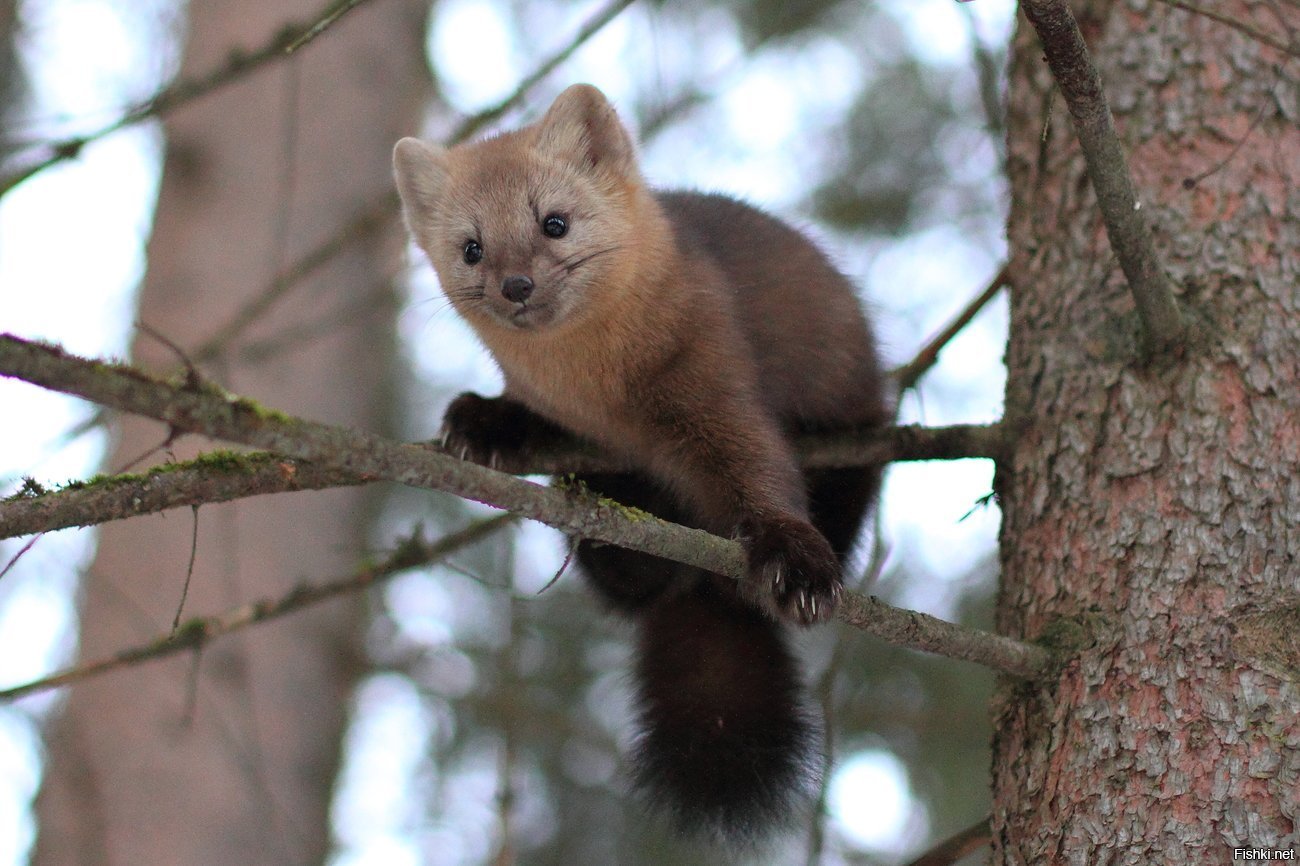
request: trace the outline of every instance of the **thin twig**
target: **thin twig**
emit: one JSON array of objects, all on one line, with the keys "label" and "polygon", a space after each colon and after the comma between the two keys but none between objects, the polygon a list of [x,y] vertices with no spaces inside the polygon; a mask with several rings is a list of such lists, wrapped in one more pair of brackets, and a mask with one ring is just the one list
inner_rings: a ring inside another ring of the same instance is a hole
[{"label": "thin twig", "polygon": [[195,365],[182,348],[169,338],[142,320],[137,320],[135,327],[142,333],[158,342],[173,353],[186,369],[186,382],[189,387],[198,387],[201,382],[202,378]]},{"label": "thin twig", "polygon": [[43,533],[39,533],[25,543],[9,560],[0,571],[0,578],[2,578],[11,571],[22,557],[30,551],[43,535]]},{"label": "thin twig", "polygon": [[[831,655],[812,692],[821,703],[824,738],[821,773],[816,802],[810,821],[808,849],[805,861],[808,866],[816,866],[822,862],[826,836],[825,824],[829,814],[828,808],[833,766],[836,758],[836,743],[834,735],[838,728],[836,720],[835,682],[848,651],[848,641],[835,641]],[[877,507],[872,514],[872,550],[868,564],[848,587],[858,593],[876,586],[888,556],[888,550],[882,529],[882,512]]]},{"label": "thin twig", "polygon": [[[747,572],[741,543],[639,513],[630,515],[628,509],[575,486],[547,487],[453,458],[430,448],[396,442],[371,434],[294,418],[208,386],[194,392],[154,378],[129,366],[87,361],[54,348],[0,334],[0,373],[202,434],[329,465],[375,479],[384,479],[422,488],[442,490],[544,523],[569,534],[655,555],[739,580]],[[1018,677],[1036,678],[1050,671],[1054,660],[1046,648],[893,607],[877,599],[847,592],[836,615],[840,620],[898,645],[976,662]]]},{"label": "thin twig", "polygon": [[942,349],[967,325],[1000,290],[1009,279],[1009,265],[1004,264],[998,273],[978,296],[973,299],[952,321],[929,341],[910,362],[896,369],[893,373],[900,392],[905,391],[915,386],[919,379],[934,366]]},{"label": "thin twig", "polygon": [[635,0],[613,0],[588,19],[565,45],[540,64],[533,72],[522,80],[512,93],[496,104],[465,119],[459,124],[448,138],[448,144],[454,144],[465,140],[499,118],[518,103],[526,95],[560,65],[567,60],[584,44],[628,7]]},{"label": "thin twig", "polygon": [[1281,77],[1282,69],[1276,68],[1277,77],[1262,100],[1259,110],[1245,132],[1223,159],[1196,175],[1184,178],[1182,185],[1186,191],[1195,188],[1197,184],[1220,171],[1234,159],[1250,137],[1269,114],[1269,109],[1272,102],[1276,97],[1274,89]]},{"label": "thin twig", "polygon": [[582,540],[575,536],[570,538],[568,543],[565,557],[556,572],[547,582],[544,586],[537,590],[536,594],[541,595],[547,591],[560,580],[568,568],[575,554],[578,545]]},{"label": "thin twig", "polygon": [[327,29],[366,0],[342,0],[337,3],[303,33],[283,48],[284,54],[292,54],[319,36]]},{"label": "thin twig", "polygon": [[985,116],[985,128],[994,139],[999,141],[1004,138],[1005,114],[1001,87],[1002,71],[995,53],[981,35],[972,6],[964,6],[965,16],[972,47],[973,61],[978,74],[979,92]]},{"label": "thin twig", "polygon": [[406,540],[381,564],[362,568],[352,574],[331,581],[300,586],[284,596],[246,604],[217,615],[187,620],[179,628],[142,645],[123,650],[95,661],[83,663],[48,676],[0,691],[0,701],[11,701],[26,695],[55,688],[107,672],[191,649],[198,649],[214,639],[256,624],[272,620],[324,601],[369,587],[402,571],[432,563],[488,535],[513,519],[507,514],[479,521],[462,530],[431,543],[421,540],[418,535]]},{"label": "thin twig", "polygon": [[1110,243],[1126,277],[1140,317],[1148,353],[1166,352],[1181,343],[1186,331],[1168,277],[1154,250],[1150,229],[1134,187],[1126,155],[1117,135],[1098,71],[1092,62],[1078,25],[1064,0],[1022,0],[1021,7],[1038,34],[1050,67],[1071,114]]},{"label": "thin twig", "polygon": [[172,625],[172,633],[175,634],[179,626],[192,578],[197,555],[199,512],[198,504],[191,506],[192,514],[192,531],[190,555],[180,597]]},{"label": "thin twig", "polygon": [[330,237],[313,248],[278,273],[264,289],[238,309],[224,325],[192,352],[193,358],[200,363],[212,360],[310,276],[352,247],[354,243],[377,235],[396,218],[398,205],[397,194],[390,190],[377,202],[361,211]]},{"label": "thin twig", "polygon": [[986,818],[950,837],[911,862],[906,866],[949,866],[979,848],[991,843],[990,817]]},{"label": "thin twig", "polygon": [[1300,48],[1294,41],[1290,44],[1285,43],[1268,33],[1240,20],[1208,8],[1183,0],[1159,0],[1167,5],[1202,16],[1237,30],[1255,40],[1294,57],[1300,57]]}]

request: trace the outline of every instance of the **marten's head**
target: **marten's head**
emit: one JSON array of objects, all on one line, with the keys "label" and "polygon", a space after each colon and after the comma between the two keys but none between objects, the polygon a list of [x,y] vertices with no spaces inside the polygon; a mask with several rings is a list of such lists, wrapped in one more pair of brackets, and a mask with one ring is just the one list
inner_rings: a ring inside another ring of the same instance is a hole
[{"label": "marten's head", "polygon": [[394,169],[408,227],[434,266],[445,294],[475,329],[541,331],[579,322],[614,294],[629,291],[641,210],[653,204],[638,171],[633,142],[603,93],[589,85],[574,85],[563,91],[539,123],[513,132],[448,149],[407,137],[394,147]]}]

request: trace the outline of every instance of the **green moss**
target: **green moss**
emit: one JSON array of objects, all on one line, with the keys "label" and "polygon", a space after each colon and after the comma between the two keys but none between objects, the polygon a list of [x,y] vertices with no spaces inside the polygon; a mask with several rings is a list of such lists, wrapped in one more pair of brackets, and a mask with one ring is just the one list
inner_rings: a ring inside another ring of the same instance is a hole
[{"label": "green moss", "polygon": [[0,501],[9,502],[24,500],[35,499],[45,495],[50,491],[35,479],[29,476],[22,477],[20,488]]},{"label": "green moss", "polygon": [[1062,663],[1088,649],[1114,640],[1114,626],[1101,612],[1090,612],[1074,617],[1061,617],[1053,620],[1048,624],[1035,642],[1047,649]]},{"label": "green moss", "polygon": [[586,494],[588,490],[584,482],[578,478],[574,473],[570,472],[565,474],[552,476],[550,486],[556,489],[564,491],[571,491]]},{"label": "green moss", "polygon": [[400,540],[385,562],[375,561],[365,565],[365,571],[372,572],[382,571],[389,573],[412,567],[427,564],[429,559],[429,546],[424,537],[422,525],[417,525],[409,536]]},{"label": "green moss", "polygon": [[220,449],[204,453],[189,461],[164,463],[153,467],[142,473],[97,474],[85,479],[71,479],[50,488],[31,478],[24,478],[20,489],[2,501],[32,500],[48,495],[72,491],[89,491],[97,489],[109,489],[123,485],[142,483],[153,477],[184,471],[198,470],[206,473],[251,474],[270,461],[284,459],[261,453],[252,453]]},{"label": "green moss", "polygon": [[232,398],[230,394],[223,390],[221,393],[224,399],[230,401],[236,410],[245,412],[257,418],[280,423],[293,423],[297,420],[284,412],[266,407],[259,403],[246,397]]},{"label": "green moss", "polygon": [[98,488],[109,488],[123,484],[138,483],[146,479],[155,472],[151,470],[144,473],[123,473],[114,475],[110,474],[98,473],[86,479],[73,479],[60,484],[57,488],[59,492],[90,490]]},{"label": "green moss", "polygon": [[193,618],[180,623],[171,636],[159,641],[160,644],[172,644],[177,643],[197,646],[202,644],[207,636],[207,621],[202,618]]},{"label": "green moss", "polygon": [[1066,653],[1080,650],[1091,644],[1091,636],[1085,624],[1079,619],[1064,617],[1052,620],[1046,627],[1035,643],[1055,652]]},{"label": "green moss", "polygon": [[201,454],[186,464],[166,464],[159,469],[165,470],[169,467],[182,468],[195,468],[233,474],[249,474],[272,458],[264,454],[253,454],[225,449],[219,449]]},{"label": "green moss", "polygon": [[636,522],[655,519],[654,515],[641,509],[623,504],[609,498],[601,496],[597,496],[597,506],[612,509],[618,512],[630,521]]},{"label": "green moss", "polygon": [[598,494],[590,490],[585,483],[573,473],[566,474],[552,477],[551,486],[556,489],[561,490],[572,495],[589,499],[598,508],[605,508],[614,510],[630,521],[654,520],[655,516],[641,509],[626,505],[610,498]]}]

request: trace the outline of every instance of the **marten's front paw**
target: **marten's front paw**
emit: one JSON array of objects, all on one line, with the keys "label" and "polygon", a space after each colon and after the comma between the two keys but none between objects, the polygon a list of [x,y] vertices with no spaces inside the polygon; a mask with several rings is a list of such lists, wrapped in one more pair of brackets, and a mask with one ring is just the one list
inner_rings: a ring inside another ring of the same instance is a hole
[{"label": "marten's front paw", "polygon": [[842,583],[839,563],[828,542],[810,523],[794,517],[776,517],[747,523],[742,529],[748,560],[748,587],[756,602],[772,607],[779,617],[804,626],[831,619],[842,593]]},{"label": "marten's front paw", "polygon": [[466,392],[455,398],[446,411],[438,442],[447,453],[462,459],[496,468],[503,461],[508,461],[524,448],[528,426],[528,412],[521,404],[506,398],[485,398],[477,394]]}]

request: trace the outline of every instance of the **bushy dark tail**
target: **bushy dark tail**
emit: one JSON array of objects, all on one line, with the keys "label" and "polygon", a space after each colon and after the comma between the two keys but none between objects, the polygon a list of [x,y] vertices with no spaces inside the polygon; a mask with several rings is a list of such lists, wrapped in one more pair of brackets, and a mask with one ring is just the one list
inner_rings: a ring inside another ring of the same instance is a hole
[{"label": "bushy dark tail", "polygon": [[[638,632],[635,678],[640,726],[631,772],[639,790],[652,807],[667,811],[681,831],[712,836],[733,844],[755,843],[804,818],[817,790],[823,765],[821,716],[808,705],[796,660],[787,644],[784,626],[741,601],[731,581],[649,555],[612,547],[582,543],[577,556],[590,583],[611,607],[634,618]],[[823,470],[808,473],[811,517],[843,562],[880,480],[878,470]],[[692,524],[692,519],[667,492],[642,475],[584,475],[583,482],[606,496],[680,523]]]},{"label": "bushy dark tail", "polygon": [[632,770],[638,789],[654,807],[666,809],[682,832],[707,834],[732,842],[755,842],[806,817],[807,807],[816,792],[822,769],[822,739],[818,716],[807,708],[796,662],[787,646],[781,626],[731,597],[724,588],[705,580],[683,593],[661,599],[638,621],[639,643],[636,668],[640,729]]}]

